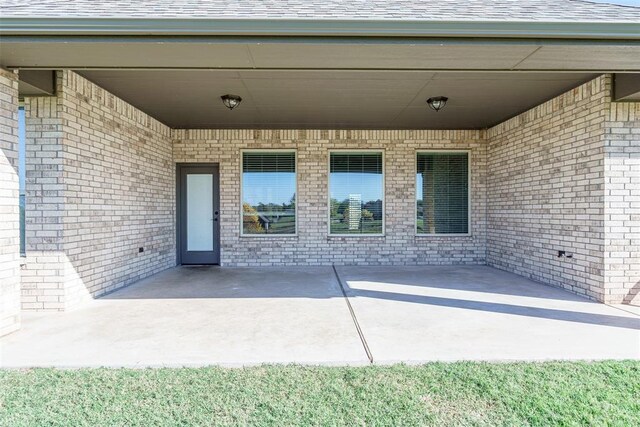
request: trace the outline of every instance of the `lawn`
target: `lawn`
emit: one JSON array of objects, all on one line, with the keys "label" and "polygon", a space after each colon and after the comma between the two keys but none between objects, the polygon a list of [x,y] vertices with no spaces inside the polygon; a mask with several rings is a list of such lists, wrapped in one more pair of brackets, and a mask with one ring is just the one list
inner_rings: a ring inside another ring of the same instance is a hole
[{"label": "lawn", "polygon": [[332,221],[330,227],[331,228],[330,232],[333,234],[381,234],[383,231],[382,220],[368,220],[366,221],[361,221],[360,226],[356,229],[350,230],[348,222],[336,222]]},{"label": "lawn", "polygon": [[436,363],[419,366],[398,365],[386,367],[373,366],[352,368],[340,367],[265,366],[240,369],[207,368],[131,370],[127,369],[69,370],[38,369],[21,371],[0,371],[0,426],[51,426],[254,425],[258,426],[315,425],[474,426],[636,426],[640,417],[640,362],[620,362],[570,363],[561,362],[493,364],[485,363]]}]

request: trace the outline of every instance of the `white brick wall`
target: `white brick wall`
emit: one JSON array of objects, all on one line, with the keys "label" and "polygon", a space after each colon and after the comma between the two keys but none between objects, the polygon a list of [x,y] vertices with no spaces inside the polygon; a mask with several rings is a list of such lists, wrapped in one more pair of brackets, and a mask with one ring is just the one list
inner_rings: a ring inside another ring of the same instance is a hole
[{"label": "white brick wall", "polygon": [[[73,72],[58,72],[57,97],[45,98],[26,98],[25,103],[27,129],[27,263],[23,285],[23,308],[42,310],[71,308],[88,296],[100,295],[175,265],[175,246],[174,207],[175,179],[169,128]],[[144,253],[138,253],[138,247],[144,247]]]},{"label": "white brick wall", "polygon": [[610,104],[605,124],[605,203],[604,207],[605,217],[605,301],[613,303],[622,302],[640,304],[640,103],[622,102]]},{"label": "white brick wall", "polygon": [[62,99],[55,97],[25,98],[26,136],[26,184],[25,211],[27,254],[22,272],[22,309],[61,309],[65,308],[67,288],[64,273],[65,256],[64,252],[62,228],[64,208],[63,144],[64,138],[63,121],[59,114],[62,110]]},{"label": "white brick wall", "polygon": [[[304,130],[174,130],[174,162],[212,162],[220,164],[221,224],[221,263],[228,266],[263,265],[376,264],[410,265],[415,264],[481,264],[485,263],[486,235],[486,144],[481,131],[359,131]],[[240,150],[252,148],[290,148],[298,150],[298,237],[240,237]],[[330,149],[381,149],[385,151],[385,191],[386,235],[382,237],[328,237],[328,154]],[[430,149],[471,149],[471,155],[472,237],[439,237],[415,236],[415,173],[416,151]]]},{"label": "white brick wall", "polygon": [[[488,264],[609,303],[638,302],[640,290],[640,103],[612,103],[611,75],[603,75],[489,130]],[[574,254],[572,259],[556,257],[558,249]]]},{"label": "white brick wall", "polygon": [[[602,76],[488,130],[489,139],[488,220],[488,263],[544,283],[555,285],[603,301],[604,253],[604,223],[603,218],[604,198],[604,165],[602,136],[609,77]],[[557,258],[558,249],[573,254],[573,258]]]},{"label": "white brick wall", "polygon": [[18,166],[18,83],[17,74],[0,68],[0,336],[13,332],[20,327],[20,280],[19,257],[19,187],[17,170]]}]

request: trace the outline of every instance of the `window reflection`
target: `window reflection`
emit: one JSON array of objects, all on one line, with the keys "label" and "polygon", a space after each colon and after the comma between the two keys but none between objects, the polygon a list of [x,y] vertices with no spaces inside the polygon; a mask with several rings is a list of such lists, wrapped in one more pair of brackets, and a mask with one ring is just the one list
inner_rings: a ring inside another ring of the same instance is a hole
[{"label": "window reflection", "polygon": [[20,254],[25,256],[26,250],[26,222],[25,218],[26,196],[25,180],[26,172],[26,135],[25,112],[24,108],[20,107],[18,111],[18,137],[19,147],[18,155],[19,161],[18,165],[19,183],[19,218],[20,240]]},{"label": "window reflection", "polygon": [[335,152],[330,154],[330,234],[383,234],[383,164],[381,152]]},{"label": "window reflection", "polygon": [[417,158],[416,185],[416,217],[418,234],[467,234],[469,230],[468,183],[468,153],[418,153]]},{"label": "window reflection", "polygon": [[248,235],[273,234],[296,234],[296,185],[295,152],[244,152],[242,162],[242,233]]}]

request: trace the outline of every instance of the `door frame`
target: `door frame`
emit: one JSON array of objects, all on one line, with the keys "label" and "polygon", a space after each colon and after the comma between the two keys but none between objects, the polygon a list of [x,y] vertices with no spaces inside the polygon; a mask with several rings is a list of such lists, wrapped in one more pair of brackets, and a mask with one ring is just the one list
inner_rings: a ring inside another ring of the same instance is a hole
[{"label": "door frame", "polygon": [[[182,199],[181,176],[183,168],[196,167],[207,167],[213,169],[214,179],[213,197],[214,205],[220,213],[220,182],[219,163],[176,163],[175,176],[176,181],[175,188],[175,216],[176,220],[175,224],[176,230],[176,265],[182,265],[182,226],[181,222],[182,218]],[[210,265],[219,265],[221,256],[220,235],[220,215],[218,215],[218,221],[215,222],[214,237],[214,248],[217,246],[217,262]]]}]

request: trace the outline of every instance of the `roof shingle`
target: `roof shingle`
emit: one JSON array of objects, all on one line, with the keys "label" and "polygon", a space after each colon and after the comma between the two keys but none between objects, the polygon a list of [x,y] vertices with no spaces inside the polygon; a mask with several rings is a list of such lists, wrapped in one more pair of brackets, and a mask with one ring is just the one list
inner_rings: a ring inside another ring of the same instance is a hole
[{"label": "roof shingle", "polygon": [[361,0],[164,0],[0,0],[0,16],[7,18],[17,17],[104,18],[151,18],[214,19],[254,19],[383,20],[449,21],[566,22],[640,22],[640,7],[626,6],[593,2],[584,0]]}]

